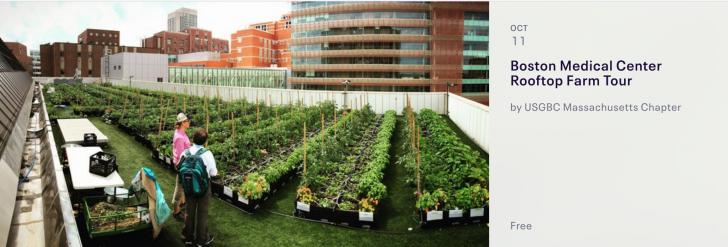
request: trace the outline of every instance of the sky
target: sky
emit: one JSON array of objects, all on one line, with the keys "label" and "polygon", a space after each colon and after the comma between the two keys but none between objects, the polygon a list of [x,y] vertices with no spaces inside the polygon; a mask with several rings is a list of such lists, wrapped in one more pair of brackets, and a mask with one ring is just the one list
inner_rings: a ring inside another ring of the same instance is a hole
[{"label": "sky", "polygon": [[41,44],[56,42],[77,42],[77,36],[87,28],[120,30],[120,44],[126,46],[140,46],[143,38],[149,37],[158,32],[166,30],[167,14],[181,7],[196,9],[198,13],[198,28],[206,29],[212,31],[213,37],[229,40],[232,33],[254,23],[277,20],[284,14],[290,12],[290,2],[286,1],[251,2],[189,2],[178,1],[174,2],[0,2],[0,37],[6,42],[19,42],[25,44],[28,50],[38,50]]}]

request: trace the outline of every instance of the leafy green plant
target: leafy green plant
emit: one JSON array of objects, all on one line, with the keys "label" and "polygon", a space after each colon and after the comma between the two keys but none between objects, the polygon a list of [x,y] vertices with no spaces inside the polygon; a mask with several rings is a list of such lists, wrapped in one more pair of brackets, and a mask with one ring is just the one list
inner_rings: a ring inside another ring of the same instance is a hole
[{"label": "leafy green plant", "polygon": [[249,174],[245,177],[244,182],[240,186],[238,190],[239,195],[241,195],[249,199],[258,199],[262,198],[262,195],[270,190],[270,187],[263,176],[259,174],[254,172],[254,173]]},{"label": "leafy green plant", "polygon": [[[442,117],[430,109],[423,109],[417,114],[411,114],[408,120],[408,127],[403,133],[402,139],[410,140],[401,147],[408,152],[398,160],[398,164],[404,165],[413,175],[407,180],[415,184],[416,172],[420,174],[420,184],[423,192],[419,197],[415,207],[421,210],[439,210],[459,208],[465,209],[487,205],[488,166],[487,161],[479,156],[478,152],[463,142]],[[413,147],[413,142],[419,145],[420,157],[420,163],[417,167],[417,148]],[[422,134],[418,139],[416,134]],[[419,139],[419,143],[413,141]]]}]

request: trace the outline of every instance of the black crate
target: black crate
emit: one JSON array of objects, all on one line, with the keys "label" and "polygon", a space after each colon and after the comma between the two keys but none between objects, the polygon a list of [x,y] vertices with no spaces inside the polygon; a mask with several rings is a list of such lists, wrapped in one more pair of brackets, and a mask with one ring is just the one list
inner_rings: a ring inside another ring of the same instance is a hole
[{"label": "black crate", "polygon": [[95,133],[85,133],[83,137],[83,141],[82,145],[85,146],[97,146],[97,137]]},{"label": "black crate", "polygon": [[107,176],[109,175],[118,169],[116,162],[116,158],[114,154],[103,152],[98,152],[90,156],[90,160],[89,171],[90,173],[102,176]]}]

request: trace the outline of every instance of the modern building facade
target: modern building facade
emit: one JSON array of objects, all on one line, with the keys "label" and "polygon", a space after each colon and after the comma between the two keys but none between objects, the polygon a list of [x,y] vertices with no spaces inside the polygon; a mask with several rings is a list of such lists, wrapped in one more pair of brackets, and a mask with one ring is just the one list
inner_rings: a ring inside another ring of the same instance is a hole
[{"label": "modern building facade", "polygon": [[124,52],[104,56],[101,60],[101,76],[104,81],[107,79],[124,80],[156,81],[157,82],[167,82],[168,70],[167,54],[161,54],[137,53]]},{"label": "modern building facade", "polygon": [[9,48],[11,52],[17,59],[23,67],[27,72],[32,73],[32,63],[31,59],[28,55],[27,51],[27,47],[24,44],[16,42],[5,42],[5,45]]},{"label": "modern building facade", "polygon": [[41,76],[41,66],[40,51],[38,50],[31,50],[30,53],[31,62],[32,70],[32,76]]},{"label": "modern building facade", "polygon": [[119,46],[120,32],[116,30],[89,29],[85,29],[82,33],[78,35],[78,44],[106,45],[113,46]]},{"label": "modern building facade", "polygon": [[231,63],[233,67],[290,67],[291,62],[289,48],[289,43],[291,36],[291,22],[290,15],[287,14],[282,16],[279,20],[267,22],[252,24],[248,28],[237,31],[231,35],[231,46],[230,53],[223,55],[223,59]]},{"label": "modern building facade", "polygon": [[291,69],[293,74],[289,80],[293,88],[325,90],[345,90],[341,82],[348,79],[351,83],[350,90],[385,91],[449,91],[488,104],[488,2],[292,2]]},{"label": "modern building facade", "polygon": [[197,11],[193,9],[185,8],[180,8],[171,13],[168,14],[167,23],[167,32],[181,32],[186,29],[192,27],[197,27]]},{"label": "modern building facade", "polygon": [[42,44],[40,47],[41,67],[41,76],[48,77],[72,77],[78,74],[80,77],[101,77],[101,58],[106,55],[123,52],[142,53],[161,53],[158,49],[151,48],[101,45],[81,44],[73,43],[57,42],[50,44]]},{"label": "modern building facade", "polygon": [[289,70],[280,68],[213,68],[191,67],[169,67],[169,83],[195,84],[228,86],[249,87],[270,88],[286,88]]},{"label": "modern building facade", "polygon": [[[194,27],[190,27],[178,32],[173,32],[165,31],[159,32],[148,38],[142,40],[142,46],[148,48],[153,48],[161,50],[164,54],[175,55],[198,52],[210,51],[222,53],[225,53],[229,51],[228,41],[223,39],[213,38],[211,31]],[[178,62],[176,56],[170,56],[170,62]]]}]

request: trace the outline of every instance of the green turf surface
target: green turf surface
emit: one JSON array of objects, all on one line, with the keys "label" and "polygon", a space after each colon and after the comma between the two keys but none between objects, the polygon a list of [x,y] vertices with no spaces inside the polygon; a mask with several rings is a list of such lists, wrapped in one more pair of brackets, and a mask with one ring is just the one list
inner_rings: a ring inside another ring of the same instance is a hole
[{"label": "green turf surface", "polygon": [[[262,210],[255,214],[248,214],[216,198],[211,203],[209,224],[211,233],[215,235],[215,246],[488,246],[488,228],[483,225],[459,226],[442,229],[419,229],[414,219],[414,202],[413,189],[405,183],[407,173],[404,167],[397,167],[393,161],[385,172],[385,184],[388,188],[388,198],[382,201],[382,206],[379,212],[383,218],[383,224],[377,231],[358,229],[352,229],[301,220],[291,216],[294,206],[295,192],[299,181],[295,179],[281,188],[273,197],[262,205]],[[104,150],[116,154],[120,174],[127,184],[140,167],[145,166],[154,170],[165,194],[166,201],[171,205],[172,191],[174,187],[174,173],[166,169],[151,159],[150,151],[113,125],[106,124],[99,118],[90,119],[109,139],[109,146]],[[170,218],[157,240],[150,242],[151,234],[136,234],[118,238],[99,240],[93,244],[113,246],[144,246],[152,244],[162,246],[182,246],[180,235],[182,223]],[[400,141],[396,139],[392,149],[395,160]],[[398,128],[405,122],[400,119],[398,123]],[[410,226],[413,230],[407,231]]]}]

